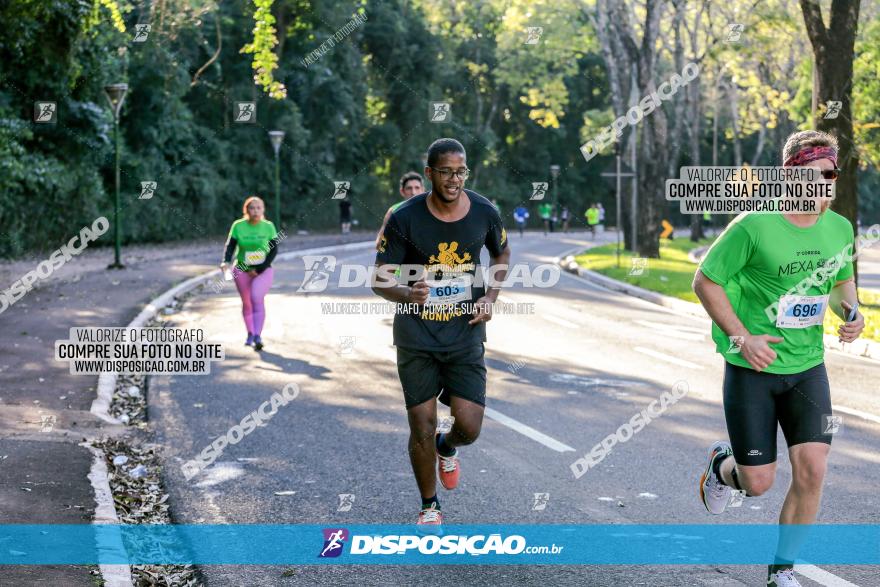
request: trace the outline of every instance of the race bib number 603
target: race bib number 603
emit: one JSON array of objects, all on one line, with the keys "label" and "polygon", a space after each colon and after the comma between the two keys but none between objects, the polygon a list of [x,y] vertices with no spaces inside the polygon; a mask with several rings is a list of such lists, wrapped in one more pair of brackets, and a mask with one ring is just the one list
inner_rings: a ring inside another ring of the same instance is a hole
[{"label": "race bib number 603", "polygon": [[471,301],[471,283],[468,277],[463,276],[433,281],[426,281],[430,289],[427,305],[451,304]]}]

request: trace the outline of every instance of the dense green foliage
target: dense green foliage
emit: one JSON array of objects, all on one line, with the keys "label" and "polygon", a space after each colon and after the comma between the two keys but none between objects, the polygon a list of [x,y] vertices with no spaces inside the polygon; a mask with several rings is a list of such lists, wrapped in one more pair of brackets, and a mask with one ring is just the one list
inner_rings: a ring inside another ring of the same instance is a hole
[{"label": "dense green foliage", "polygon": [[[13,0],[0,4],[0,219],[0,258],[36,249],[53,249],[101,214],[112,218],[114,186],[113,122],[102,87],[122,81],[130,86],[120,117],[124,242],[153,242],[222,234],[240,213],[240,204],[247,194],[263,194],[273,218],[274,166],[267,130],[280,129],[287,133],[280,153],[283,225],[290,230],[334,227],[339,209],[331,198],[334,180],[351,180],[355,217],[362,227],[377,227],[387,206],[396,201],[396,179],[408,169],[422,170],[425,147],[439,136],[456,136],[466,145],[473,174],[470,187],[498,200],[505,215],[529,196],[532,181],[549,181],[551,163],[563,169],[550,194],[571,207],[578,222],[589,201],[602,200],[614,219],[611,185],[598,175],[610,161],[605,155],[586,165],[578,149],[587,135],[612,119],[607,73],[590,19],[591,3],[578,0],[481,0],[453,4],[442,0],[233,0],[165,0],[146,4],[120,0]],[[760,124],[772,125],[761,163],[770,164],[778,152],[777,138],[809,120],[809,97],[797,91],[809,85],[809,52],[804,52],[794,77],[778,80],[741,78],[743,150],[752,151]],[[877,128],[880,26],[872,21],[858,37],[855,97],[856,129],[863,146],[862,208],[864,221],[880,221],[878,179],[872,165],[880,152]],[[730,115],[722,114],[718,164],[732,164]],[[56,124],[40,124],[33,121],[34,101],[58,102]],[[431,100],[451,103],[452,122],[434,124],[428,119]],[[257,102],[255,124],[233,121],[235,101]],[[703,165],[711,159],[711,120],[702,125]],[[802,37],[796,10],[779,25]],[[142,181],[158,182],[154,198],[139,200]],[[753,67],[747,54],[731,65],[728,71],[747,72]],[[527,26],[543,26],[540,42],[527,45]],[[784,34],[774,32],[761,38],[766,45],[789,43]],[[134,42],[137,23],[151,24],[146,41]],[[657,64],[662,76],[673,70],[668,54]],[[706,60],[732,59],[729,53],[711,51]],[[704,86],[711,92],[713,70],[707,66]],[[788,85],[773,94],[765,89],[772,83]],[[761,45],[753,53],[762,60],[769,49]],[[304,57],[322,53],[310,64]]]}]

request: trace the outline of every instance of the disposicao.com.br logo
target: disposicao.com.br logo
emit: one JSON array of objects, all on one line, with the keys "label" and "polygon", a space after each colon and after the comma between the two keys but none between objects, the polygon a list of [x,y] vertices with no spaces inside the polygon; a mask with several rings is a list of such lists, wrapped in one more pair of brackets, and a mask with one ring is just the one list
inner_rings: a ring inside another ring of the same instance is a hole
[{"label": "disposicao.com.br logo", "polygon": [[343,551],[344,544],[349,535],[348,530],[341,528],[334,528],[330,529],[322,529],[324,540],[322,549],[319,554],[319,558],[329,558],[338,557]]},{"label": "disposicao.com.br logo", "polygon": [[[494,533],[487,535],[479,534],[470,536],[466,535],[351,535],[349,555],[401,555],[418,553],[424,555],[470,555],[474,556],[487,555],[549,554],[560,554],[564,547],[554,544],[547,546],[528,546],[525,537],[518,535],[511,535],[504,537],[500,534]],[[323,529],[324,545],[319,556],[323,558],[339,556],[349,535],[346,529]]]}]

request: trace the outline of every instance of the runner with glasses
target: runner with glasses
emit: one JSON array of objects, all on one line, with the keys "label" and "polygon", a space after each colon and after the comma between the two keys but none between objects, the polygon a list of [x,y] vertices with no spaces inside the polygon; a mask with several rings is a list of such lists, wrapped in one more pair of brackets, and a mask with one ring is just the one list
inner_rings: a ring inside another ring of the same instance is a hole
[{"label": "runner with glasses", "polygon": [[[376,294],[409,310],[396,312],[393,328],[399,376],[402,385],[410,428],[409,449],[411,463],[422,499],[418,525],[436,532],[442,520],[436,485],[439,467],[439,481],[448,491],[457,488],[460,472],[458,448],[473,443],[481,432],[486,392],[486,370],[484,361],[485,323],[492,318],[492,308],[507,272],[510,250],[499,212],[488,199],[463,187],[469,175],[464,147],[457,140],[446,138],[435,141],[428,149],[425,173],[433,185],[428,193],[414,196],[393,212],[380,239],[377,257],[377,282],[373,288]],[[502,266],[491,281],[474,283],[483,246],[488,249],[492,266]],[[437,399],[450,407],[454,422],[449,434],[437,434]],[[397,267],[402,271],[399,279],[393,278]]]}]

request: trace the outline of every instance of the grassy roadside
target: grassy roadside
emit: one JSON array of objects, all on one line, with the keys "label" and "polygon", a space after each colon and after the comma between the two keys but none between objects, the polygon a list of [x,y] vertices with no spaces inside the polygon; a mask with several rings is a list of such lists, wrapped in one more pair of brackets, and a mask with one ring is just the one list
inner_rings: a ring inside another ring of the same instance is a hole
[{"label": "grassy roadside", "polygon": [[[690,286],[697,266],[688,260],[687,252],[694,248],[710,244],[714,239],[710,238],[694,243],[685,237],[673,240],[660,239],[660,259],[648,259],[643,272],[637,276],[638,270],[634,270],[631,252],[625,250],[621,251],[620,267],[617,266],[616,245],[612,244],[589,249],[575,259],[582,267],[636,286],[691,302],[698,301]],[[860,288],[859,295],[861,302],[860,312],[865,316],[866,326],[863,337],[880,342],[880,294]],[[832,312],[827,312],[824,324],[825,333],[834,335],[841,322]]]},{"label": "grassy roadside", "polygon": [[585,268],[633,285],[692,302],[698,301],[691,289],[692,282],[696,266],[688,260],[687,253],[693,248],[710,244],[714,239],[710,238],[694,243],[688,239],[680,238],[674,240],[660,239],[660,259],[647,259],[647,266],[641,275],[634,275],[632,256],[631,251],[621,250],[620,267],[617,266],[615,244],[606,245],[590,249],[583,254],[576,257],[576,261]]}]

